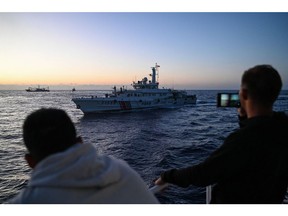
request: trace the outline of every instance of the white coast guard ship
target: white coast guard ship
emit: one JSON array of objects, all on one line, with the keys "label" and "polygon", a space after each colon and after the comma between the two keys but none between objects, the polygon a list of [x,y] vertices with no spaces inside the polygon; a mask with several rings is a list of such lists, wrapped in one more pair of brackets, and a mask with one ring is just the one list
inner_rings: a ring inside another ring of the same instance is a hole
[{"label": "white coast guard ship", "polygon": [[196,95],[188,95],[186,91],[180,90],[164,89],[159,89],[159,83],[156,79],[156,72],[158,72],[159,64],[158,66],[156,62],[156,66],[152,68],[152,74],[150,74],[153,80],[148,80],[146,76],[140,81],[131,83],[134,89],[130,90],[121,87],[118,92],[115,85],[111,94],[105,94],[103,97],[91,96],[73,98],[72,100],[76,105],[78,109],[82,110],[83,113],[92,113],[122,111],[127,111],[149,109],[170,108],[174,108],[185,105],[190,104],[196,104]]}]

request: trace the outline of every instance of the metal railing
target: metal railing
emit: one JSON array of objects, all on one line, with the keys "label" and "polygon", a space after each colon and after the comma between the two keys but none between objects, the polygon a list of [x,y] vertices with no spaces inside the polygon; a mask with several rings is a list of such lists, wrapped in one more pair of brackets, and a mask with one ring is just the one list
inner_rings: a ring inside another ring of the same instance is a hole
[{"label": "metal railing", "polygon": [[[166,183],[162,185],[156,185],[148,189],[153,193],[154,194],[158,193],[170,185],[167,183]],[[210,185],[206,187],[206,204],[210,204],[211,200],[212,188],[212,186]],[[288,204],[288,197],[287,197],[283,200],[283,204]],[[288,191],[287,189],[287,193],[288,195]]]},{"label": "metal railing", "polygon": [[153,187],[149,188],[149,192],[150,191],[154,194],[158,193],[167,187],[168,187],[168,185],[170,184],[166,183],[162,185],[154,185]]}]

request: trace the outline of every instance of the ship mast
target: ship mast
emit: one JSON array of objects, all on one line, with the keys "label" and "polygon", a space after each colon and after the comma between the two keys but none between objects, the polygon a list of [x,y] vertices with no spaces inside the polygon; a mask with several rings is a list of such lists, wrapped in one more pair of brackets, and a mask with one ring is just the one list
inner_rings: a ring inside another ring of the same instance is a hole
[{"label": "ship mast", "polygon": [[137,82],[133,82],[132,85],[134,88],[135,89],[158,89],[159,82],[158,81],[157,79],[156,81],[156,75],[160,74],[156,72],[158,72],[158,67],[161,67],[156,63],[155,67],[152,67],[152,74],[148,74],[151,76],[152,76],[152,80],[149,80],[149,83],[147,77],[145,77],[141,80]]},{"label": "ship mast", "polygon": [[152,83],[155,84],[156,84],[157,80],[156,82],[156,70],[158,73],[157,74],[158,80],[159,78],[159,74],[158,67],[160,67],[159,64],[158,66],[156,62],[155,67],[152,67]]}]

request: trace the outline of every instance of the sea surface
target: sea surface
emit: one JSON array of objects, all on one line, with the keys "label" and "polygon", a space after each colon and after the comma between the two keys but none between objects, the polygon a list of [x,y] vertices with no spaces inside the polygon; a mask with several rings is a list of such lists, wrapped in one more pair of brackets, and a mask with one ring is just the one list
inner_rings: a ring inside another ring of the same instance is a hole
[{"label": "sea surface", "polygon": [[[237,108],[216,108],[216,96],[218,92],[232,92],[230,91],[212,91],[208,90],[194,91],[188,91],[189,94],[197,94],[197,104],[180,108],[143,111],[124,113],[102,114],[84,116],[84,115],[71,100],[73,96],[88,95],[102,95],[105,91],[57,91],[32,93],[23,91],[1,91],[0,93],[0,203],[3,203],[17,194],[28,182],[31,171],[24,159],[25,149],[22,137],[22,125],[26,116],[33,111],[43,107],[51,107],[64,109],[75,123],[78,133],[86,143],[93,143],[97,148],[100,154],[108,154],[124,160],[141,175],[148,187],[153,187],[153,181],[164,171],[168,169],[184,167],[198,163],[203,160],[222,143],[226,136],[238,127]],[[193,186],[182,188],[170,185],[166,190],[156,195],[160,202],[167,204],[205,204],[205,189]],[[274,107],[274,111],[288,111],[288,91],[282,91]]]}]

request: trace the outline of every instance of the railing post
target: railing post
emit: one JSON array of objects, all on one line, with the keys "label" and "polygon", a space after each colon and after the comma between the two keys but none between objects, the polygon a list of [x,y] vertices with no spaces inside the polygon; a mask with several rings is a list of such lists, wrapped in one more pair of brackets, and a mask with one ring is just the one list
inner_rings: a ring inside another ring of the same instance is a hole
[{"label": "railing post", "polygon": [[212,186],[210,185],[206,187],[206,204],[210,204],[211,198]]}]

